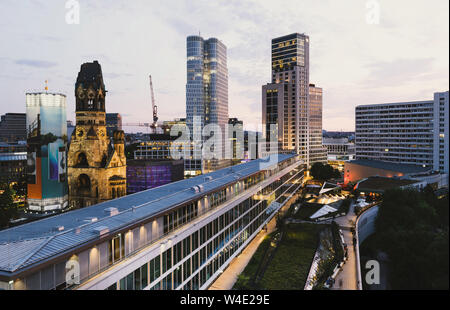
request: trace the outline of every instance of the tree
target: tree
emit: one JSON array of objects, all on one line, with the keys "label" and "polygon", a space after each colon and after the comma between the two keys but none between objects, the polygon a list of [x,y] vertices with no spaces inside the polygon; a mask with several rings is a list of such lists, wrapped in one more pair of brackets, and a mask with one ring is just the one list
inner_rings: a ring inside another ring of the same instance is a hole
[{"label": "tree", "polygon": [[341,176],[341,172],[340,174],[339,170],[335,169],[330,165],[327,164],[325,165],[319,162],[313,164],[310,170],[310,174],[312,175],[314,179],[322,180],[326,181],[332,178],[340,178]]},{"label": "tree", "polygon": [[7,185],[4,191],[0,196],[0,227],[4,228],[9,226],[10,220],[18,216],[18,211],[13,198],[14,192],[9,185]]},{"label": "tree", "polygon": [[444,199],[438,200],[430,196],[428,191],[419,192],[411,189],[404,190],[396,189],[385,191],[383,201],[380,205],[378,215],[375,222],[376,228],[375,240],[380,249],[388,254],[390,261],[390,276],[392,289],[448,289],[448,263],[449,255],[448,232],[448,221],[440,220],[439,203],[449,202]]}]

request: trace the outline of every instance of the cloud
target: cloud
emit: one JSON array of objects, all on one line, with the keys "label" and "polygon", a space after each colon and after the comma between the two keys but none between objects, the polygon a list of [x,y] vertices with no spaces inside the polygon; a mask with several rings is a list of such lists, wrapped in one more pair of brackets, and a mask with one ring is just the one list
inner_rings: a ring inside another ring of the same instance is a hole
[{"label": "cloud", "polygon": [[15,63],[19,65],[23,65],[38,68],[49,68],[57,66],[57,63],[53,62],[44,61],[40,60],[28,59],[20,59],[15,61]]},{"label": "cloud", "polygon": [[103,77],[106,78],[111,79],[115,79],[123,77],[130,77],[134,75],[127,73],[120,73],[106,72],[108,73],[103,73]]},{"label": "cloud", "polygon": [[420,58],[416,59],[399,59],[391,61],[385,61],[367,64],[365,68],[369,69],[369,75],[366,81],[366,87],[372,88],[376,87],[399,86],[409,83],[413,80],[421,79],[432,71],[434,60],[433,58]]}]

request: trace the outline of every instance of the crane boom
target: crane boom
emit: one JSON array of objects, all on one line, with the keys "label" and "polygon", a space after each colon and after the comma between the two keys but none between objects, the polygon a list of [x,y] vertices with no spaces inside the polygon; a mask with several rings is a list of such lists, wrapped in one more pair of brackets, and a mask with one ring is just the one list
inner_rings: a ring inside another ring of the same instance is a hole
[{"label": "crane boom", "polygon": [[155,101],[154,92],[153,88],[152,79],[151,75],[149,75],[150,83],[151,94],[152,106],[153,118],[153,122],[152,127],[156,128],[158,119],[157,112],[157,107]]}]

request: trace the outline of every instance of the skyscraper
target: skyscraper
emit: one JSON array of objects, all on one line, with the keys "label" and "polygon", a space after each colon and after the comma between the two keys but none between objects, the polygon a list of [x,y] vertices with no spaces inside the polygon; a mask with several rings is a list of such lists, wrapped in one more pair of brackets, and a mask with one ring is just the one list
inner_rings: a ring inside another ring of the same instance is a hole
[{"label": "skyscraper", "polygon": [[[311,122],[309,115],[312,111],[310,106],[309,61],[309,37],[303,34],[296,33],[289,35],[272,39],[272,82],[262,87],[263,125],[267,126],[265,134],[267,139],[270,133],[270,125],[278,125],[278,142],[283,151],[295,151],[309,165],[316,161],[323,156],[312,155],[311,144],[311,139],[316,133],[311,134],[310,122]],[[317,138],[314,143],[319,143]],[[319,101],[315,101],[316,106]],[[321,117],[321,107],[320,109],[320,119]]]},{"label": "skyscraper", "polygon": [[220,159],[224,157],[224,134],[221,135],[221,146],[214,149],[216,156],[209,160],[203,158],[202,153],[202,145],[211,136],[202,136],[202,132],[204,127],[209,124],[218,124],[223,134],[228,120],[228,80],[227,57],[227,48],[222,42],[215,38],[211,38],[206,40],[199,36],[189,36],[187,39],[187,73],[186,96],[186,124],[189,129],[193,143],[193,150],[192,154],[193,158],[186,158],[185,169],[186,173],[191,176],[209,172],[220,168],[226,166],[229,161]]},{"label": "skyscraper", "polygon": [[48,93],[26,93],[26,104],[27,150],[27,204],[29,210],[37,212],[53,212],[62,210],[68,206],[67,173],[67,163],[66,159],[67,139],[66,96],[62,94]]},{"label": "skyscraper", "polygon": [[322,121],[323,99],[323,90],[314,84],[310,84],[309,87],[308,121],[309,127],[309,158],[311,163],[320,162],[326,165],[327,161],[327,148],[323,144]]}]

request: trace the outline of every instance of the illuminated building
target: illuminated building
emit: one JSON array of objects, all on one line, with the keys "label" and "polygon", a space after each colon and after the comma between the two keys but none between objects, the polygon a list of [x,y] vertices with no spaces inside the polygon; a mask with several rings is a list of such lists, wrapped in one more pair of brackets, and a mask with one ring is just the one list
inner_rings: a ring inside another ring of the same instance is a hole
[{"label": "illuminated building", "polygon": [[136,160],[127,160],[127,194],[130,194],[153,188],[184,179],[184,160],[161,160],[153,159],[151,160],[140,159]]},{"label": "illuminated building", "polygon": [[449,169],[449,91],[434,93],[434,100],[392,103],[356,106],[356,143],[356,159],[379,160],[388,162],[421,165],[448,174]]},{"label": "illuminated building", "polygon": [[313,84],[309,84],[309,89],[308,117],[309,135],[309,159],[311,164],[318,162],[325,164],[327,163],[327,148],[323,144],[322,122],[323,96],[323,92],[322,88],[317,87]]},{"label": "illuminated building", "polygon": [[[225,126],[228,122],[228,80],[227,57],[227,48],[222,42],[215,38],[211,38],[206,40],[199,36],[189,36],[187,39],[187,73],[186,96],[186,123],[189,129],[193,141],[194,139],[192,158],[186,158],[185,169],[186,176],[194,176],[202,173],[206,173],[226,166],[230,164],[230,160],[224,159],[224,135],[221,136],[222,142],[222,149],[215,149],[218,158],[214,158],[210,160],[203,159],[202,152],[202,143],[210,137],[202,136],[202,130],[208,124],[218,124],[223,134],[225,131]],[[194,122],[197,122],[196,127]]]},{"label": "illuminated building", "polygon": [[262,86],[262,121],[265,128],[264,136],[268,139],[271,133],[270,125],[277,125],[277,132],[272,133],[277,135],[279,146],[282,151],[293,151],[300,155],[308,166],[316,162],[326,162],[326,151],[321,144],[322,134],[322,89],[309,84],[309,37],[303,34],[294,33],[290,35],[272,39],[272,82]]},{"label": "illuminated building", "polygon": [[228,122],[229,128],[228,138],[229,148],[229,154],[227,154],[227,158],[230,158],[233,164],[241,163],[244,160],[245,142],[243,126],[243,121],[236,118],[230,118]]},{"label": "illuminated building", "polygon": [[301,160],[295,155],[280,154],[275,158],[265,158],[226,168],[207,174],[172,183],[53,217],[0,231],[0,289],[65,289],[96,290],[110,289],[131,290],[207,289],[230,263],[251,241],[277,213],[285,205],[296,200],[295,194],[301,186],[304,173]]},{"label": "illuminated building", "polygon": [[335,169],[337,169],[342,172],[344,171],[344,166],[346,161],[355,160],[355,147],[354,143],[349,142],[348,138],[323,138],[323,144],[327,149],[327,157],[328,163]]},{"label": "illuminated building", "polygon": [[68,180],[71,206],[79,208],[126,195],[126,160],[124,150],[124,131],[114,131],[112,137],[108,136],[107,132],[105,112],[105,100],[106,92],[100,64],[95,60],[93,63],[86,63],[82,65],[75,84],[76,107],[76,127],[72,134],[68,155]]},{"label": "illuminated building", "polygon": [[67,163],[66,159],[67,145],[66,96],[62,94],[48,93],[26,93],[26,117],[27,139],[28,150],[27,151],[27,205],[29,210],[41,213],[61,211],[68,206],[67,176]]},{"label": "illuminated building", "polygon": [[18,182],[22,179],[26,177],[27,169],[27,147],[26,143],[8,143],[0,142],[0,183],[7,184],[14,182]]}]

